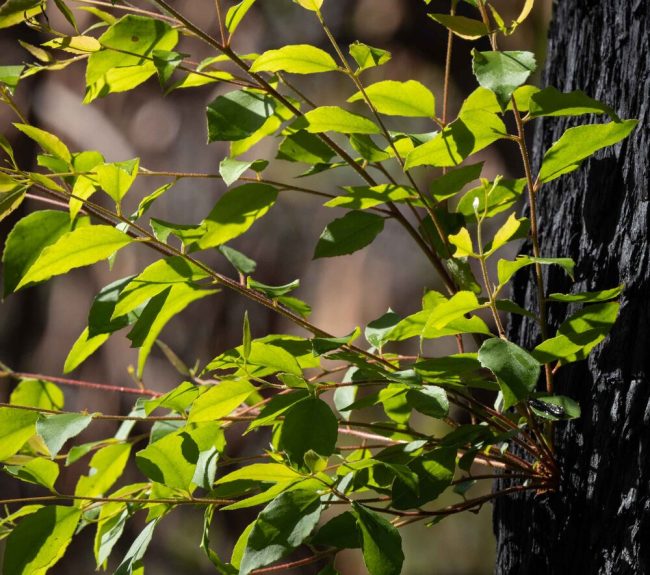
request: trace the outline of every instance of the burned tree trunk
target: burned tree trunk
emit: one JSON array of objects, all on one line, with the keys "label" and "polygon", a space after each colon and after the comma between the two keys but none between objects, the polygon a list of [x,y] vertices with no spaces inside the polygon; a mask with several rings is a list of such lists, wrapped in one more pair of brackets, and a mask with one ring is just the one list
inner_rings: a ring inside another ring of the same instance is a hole
[{"label": "burned tree trunk", "polygon": [[[563,0],[556,3],[549,38],[549,51],[544,85],[553,85],[564,91],[579,89],[612,105],[622,118],[639,118],[639,126],[629,139],[614,148],[607,148],[575,172],[543,187],[539,199],[542,251],[545,256],[570,256],[576,260],[576,289],[600,289],[626,284],[619,319],[608,339],[592,353],[588,361],[567,365],[558,372],[555,391],[580,401],[583,416],[574,422],[557,425],[554,439],[563,475],[559,492],[548,496],[519,496],[496,502],[494,522],[498,548],[497,574],[650,574],[650,267],[648,182],[650,178],[649,130],[650,114],[650,20],[647,0]],[[544,119],[535,135],[534,154],[537,167],[546,149],[576,120]],[[516,321],[510,327],[510,337],[529,348],[538,342],[538,333],[530,321]],[[536,306],[533,279],[522,274],[515,286],[515,300]],[[547,269],[548,292],[567,292],[572,288],[563,273]],[[567,315],[567,308],[553,305],[550,310],[550,323],[555,328]]]}]

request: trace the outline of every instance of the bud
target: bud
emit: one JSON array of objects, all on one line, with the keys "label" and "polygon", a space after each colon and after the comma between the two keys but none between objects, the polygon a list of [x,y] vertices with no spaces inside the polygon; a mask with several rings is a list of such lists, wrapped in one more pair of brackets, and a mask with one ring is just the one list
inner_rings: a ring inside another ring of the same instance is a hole
[{"label": "bud", "polygon": [[479,200],[478,196],[476,197],[475,197],[472,204],[474,212],[476,213],[478,212],[479,204],[480,203]]}]

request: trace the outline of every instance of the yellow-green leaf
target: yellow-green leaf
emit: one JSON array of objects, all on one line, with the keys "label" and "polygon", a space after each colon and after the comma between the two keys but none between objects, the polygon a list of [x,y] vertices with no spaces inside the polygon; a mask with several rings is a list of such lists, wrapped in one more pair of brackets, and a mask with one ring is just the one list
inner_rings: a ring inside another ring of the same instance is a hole
[{"label": "yellow-green leaf", "polygon": [[298,74],[308,74],[338,70],[338,66],[332,57],[323,50],[307,44],[287,45],[281,48],[267,51],[260,55],[254,62],[251,68],[251,72],[276,72],[281,71]]},{"label": "yellow-green leaf", "polygon": [[[419,82],[412,80],[402,82],[390,80],[375,83],[365,88],[365,93],[377,111],[382,114],[395,116],[414,117],[435,117],[435,98],[431,91]],[[347,102],[364,101],[364,94],[359,91],[349,98]]]}]

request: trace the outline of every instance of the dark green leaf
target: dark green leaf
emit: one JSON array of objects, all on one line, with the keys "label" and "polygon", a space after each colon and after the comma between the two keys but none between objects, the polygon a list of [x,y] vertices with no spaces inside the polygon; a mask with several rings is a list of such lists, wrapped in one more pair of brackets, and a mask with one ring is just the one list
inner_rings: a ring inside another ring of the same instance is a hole
[{"label": "dark green leaf", "polygon": [[333,453],[336,445],[338,430],[338,421],[327,404],[320,399],[312,398],[297,403],[286,412],[279,439],[279,448],[285,451],[292,461],[298,465],[302,465],[304,456],[311,449],[320,455],[327,456]]},{"label": "dark green leaf", "polygon": [[263,293],[270,298],[276,298],[285,295],[298,288],[300,284],[300,280],[298,279],[281,286],[270,286],[257,281],[249,277],[247,280],[247,286],[250,288]]},{"label": "dark green leaf", "polygon": [[240,575],[247,575],[255,569],[266,566],[286,556],[303,543],[309,536],[318,523],[322,510],[318,494],[310,491],[296,490],[283,493],[276,498],[259,514],[249,535],[240,568]]},{"label": "dark green leaf", "polygon": [[581,91],[575,91],[568,93],[563,93],[553,87],[549,86],[531,96],[530,100],[529,111],[531,117],[550,116],[570,116],[594,113],[599,114],[604,113],[610,116],[614,120],[619,120],[614,112],[609,106],[591,98]]},{"label": "dark green leaf", "polygon": [[510,51],[500,52],[496,51],[484,52],[473,50],[473,71],[480,85],[494,92],[501,107],[505,109],[515,89],[526,82],[531,73],[536,69],[536,63],[535,57],[531,52],[517,51]]},{"label": "dark green leaf", "polygon": [[387,520],[355,502],[352,509],[356,517],[362,536],[362,546],[364,561],[370,575],[397,575],[401,573],[404,558],[400,534]]},{"label": "dark green leaf", "polygon": [[207,107],[208,135],[208,142],[241,140],[252,135],[263,126],[268,119],[273,115],[276,109],[276,103],[274,99],[268,96],[253,92],[240,90],[216,97]]},{"label": "dark green leaf", "polygon": [[257,265],[255,261],[249,258],[240,252],[224,244],[222,244],[217,248],[237,271],[245,275],[253,273],[256,269]]},{"label": "dark green leaf", "polygon": [[286,136],[281,143],[278,150],[277,158],[280,159],[295,162],[301,162],[311,164],[316,164],[327,163],[333,158],[335,154],[332,149],[319,138],[304,130],[300,130]]},{"label": "dark green leaf", "polygon": [[466,185],[480,177],[483,165],[483,162],[475,164],[461,167],[435,179],[430,185],[430,192],[435,201],[439,202],[452,197],[462,190]]},{"label": "dark green leaf", "polygon": [[329,547],[335,547],[339,549],[349,549],[360,548],[362,544],[361,537],[355,516],[349,511],[345,512],[331,519],[321,527],[312,539],[310,543],[314,545],[321,545]]},{"label": "dark green leaf", "polygon": [[492,338],[484,342],[478,352],[478,359],[482,366],[487,368],[495,374],[504,396],[504,407],[507,409],[522,400],[527,398],[535,388],[539,377],[540,369],[540,364],[532,355],[515,344],[500,338]]},{"label": "dark green leaf", "polygon": [[399,322],[401,320],[400,316],[389,309],[386,313],[379,318],[369,323],[366,328],[364,334],[367,341],[373,346],[380,349],[386,341],[386,337]]},{"label": "dark green leaf", "polygon": [[364,212],[358,211],[351,211],[341,218],[335,220],[328,225],[322,233],[315,250],[314,259],[325,257],[333,257],[352,253],[370,244],[383,229],[384,221],[382,217]]}]

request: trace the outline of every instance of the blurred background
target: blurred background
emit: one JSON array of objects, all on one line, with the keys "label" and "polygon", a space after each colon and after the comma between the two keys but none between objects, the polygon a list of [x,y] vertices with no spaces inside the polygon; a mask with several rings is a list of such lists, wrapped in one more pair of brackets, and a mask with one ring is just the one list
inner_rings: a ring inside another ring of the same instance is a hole
[{"label": "blurred background", "polygon": [[[295,294],[313,307],[312,322],[339,336],[382,315],[389,306],[402,315],[418,311],[423,290],[440,288],[431,268],[398,226],[390,223],[371,247],[351,256],[311,261],[314,247],[324,226],[343,212],[321,207],[317,198],[285,191],[272,211],[232,245],[258,262],[255,279],[276,286],[300,278],[301,286]],[[215,173],[229,149],[223,143],[206,144],[205,105],[232,86],[212,85],[163,95],[155,78],[128,94],[113,94],[88,106],[82,105],[85,66],[77,65],[60,72],[33,76],[20,85],[15,97],[32,122],[59,135],[75,151],[99,149],[109,162],[139,157],[146,169]],[[120,277],[137,273],[153,259],[144,247],[122,251],[112,271],[103,265],[75,272],[12,296],[0,305],[0,360],[16,370],[60,376],[67,352],[85,326],[90,302],[101,287]],[[417,79],[429,87],[441,103],[447,33],[426,16],[426,12],[449,12],[449,0],[432,0],[428,8],[422,0],[325,0],[325,19],[343,47],[356,40],[391,51],[394,58],[385,66],[364,74],[366,84],[381,79]],[[404,575],[476,575],[493,572],[494,548],[489,504],[478,515],[462,514],[429,528],[416,524],[402,530],[406,559]],[[254,338],[271,333],[300,333],[279,317],[231,293],[227,292],[194,304],[168,325],[161,338],[187,363],[204,362],[240,342],[244,310],[249,310]],[[283,44],[308,43],[330,49],[315,17],[288,0],[259,0],[237,32],[234,48],[241,53],[260,52]],[[215,572],[198,547],[202,521],[200,513],[180,509],[163,521],[146,557],[147,572],[156,575]],[[218,180],[183,180],[158,202],[150,215],[177,223],[199,223],[225,189]],[[126,386],[133,385],[127,370],[138,355],[121,332],[72,374],[75,378]],[[501,43],[501,49],[532,49],[542,67],[551,0],[538,0],[531,16],[516,34]],[[328,74],[296,79],[296,84],[320,104],[340,104],[355,91],[342,75]],[[464,97],[475,88],[468,42],[454,41],[452,82],[450,88],[450,117],[454,117]],[[130,409],[132,399],[82,390],[66,389],[67,408],[119,413]],[[253,512],[216,516],[212,539],[216,548],[227,557],[240,531],[255,517]],[[53,572],[64,574],[93,572],[92,535],[87,528]],[[0,30],[0,66],[30,62],[33,58],[16,42],[18,36],[36,45],[40,38],[32,30]],[[163,392],[182,380],[161,353],[154,348],[143,377],[148,387]],[[175,0],[173,6],[215,35],[217,27],[212,0]],[[8,108],[0,107],[0,130],[13,143],[22,167],[33,166],[36,150],[9,125],[14,120]],[[303,181],[313,188],[335,193],[338,186],[359,183],[345,168]],[[521,176],[506,169],[506,148],[480,155],[487,161],[483,176]],[[342,553],[336,564],[345,575],[365,572],[358,552]],[[287,162],[276,162],[264,172],[267,179],[287,181],[299,171]],[[165,182],[141,177],[127,197],[133,204]],[[1,498],[33,495],[37,492],[0,476]],[[0,242],[21,216],[43,206],[27,200],[18,212],[0,224]],[[195,62],[213,54],[204,44],[187,40],[176,50],[189,53]],[[495,0],[507,22],[518,14],[524,1]],[[85,470],[84,464],[68,469],[59,484],[63,493],[74,490],[72,479]],[[432,130],[430,125],[392,120],[390,129],[419,132]],[[135,520],[113,556],[119,559],[142,525]],[[273,159],[274,147],[262,143],[244,157]],[[55,8],[47,13],[54,29],[69,31],[68,25]],[[259,446],[238,442],[231,456],[245,455]],[[97,423],[84,439],[114,431]],[[0,401],[5,401],[11,389],[7,379],[0,383]],[[211,265],[229,275],[230,269],[215,256]],[[453,352],[443,341],[436,353]],[[77,12],[80,28],[90,22]],[[246,436],[260,442],[262,436]]]}]

